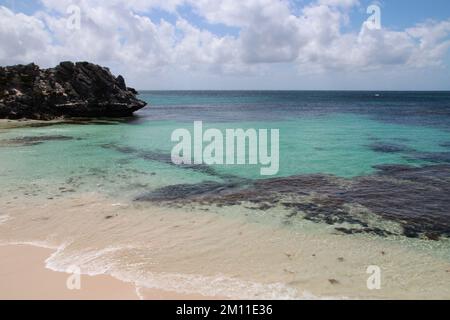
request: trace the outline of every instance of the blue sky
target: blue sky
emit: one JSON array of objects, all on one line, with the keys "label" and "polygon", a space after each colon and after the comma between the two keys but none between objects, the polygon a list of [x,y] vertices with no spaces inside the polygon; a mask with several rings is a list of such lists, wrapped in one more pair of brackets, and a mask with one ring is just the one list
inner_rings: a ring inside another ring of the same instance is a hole
[{"label": "blue sky", "polygon": [[[382,14],[383,24],[390,28],[401,29],[412,26],[416,23],[429,19],[442,20],[448,19],[450,16],[450,1],[446,0],[433,0],[429,1],[419,0],[397,0],[371,1],[365,0],[360,2],[363,10],[373,3],[379,3],[382,10]],[[364,16],[360,10],[355,10],[352,16],[357,26],[364,18]]]},{"label": "blue sky", "polygon": [[[430,1],[422,0],[385,0],[381,1],[361,0],[359,7],[355,8],[351,11],[351,26],[354,30],[359,28],[363,22],[367,17],[365,10],[370,4],[379,4],[382,9],[382,14],[383,24],[387,27],[395,29],[400,29],[412,26],[416,23],[430,19],[439,20],[445,20],[450,18],[450,1],[446,0],[434,0]],[[180,6],[179,14],[190,21],[198,27],[207,28],[218,34],[238,34],[239,28],[231,28],[221,24],[210,24],[202,17],[196,14],[188,4]],[[0,0],[0,5],[13,9],[17,12],[32,14],[39,10],[45,9],[41,1],[33,0]],[[156,21],[163,19],[170,21],[176,21],[177,15],[158,8],[152,8],[146,15]],[[297,0],[292,2],[293,6],[300,8],[315,1]]]},{"label": "blue sky", "polygon": [[[113,72],[124,74],[130,84],[142,89],[327,89],[450,90],[450,0],[386,0],[382,1],[354,0],[223,0],[131,0],[127,1],[71,0],[47,0],[37,1],[15,0],[0,0],[0,41],[7,45],[0,49],[0,65],[35,62],[43,66],[51,66],[62,60],[87,60],[110,67]],[[374,30],[364,23],[368,17],[365,9],[372,4],[380,6],[382,29]],[[66,27],[68,18],[67,8],[74,4],[80,8],[80,27],[75,29]]]}]

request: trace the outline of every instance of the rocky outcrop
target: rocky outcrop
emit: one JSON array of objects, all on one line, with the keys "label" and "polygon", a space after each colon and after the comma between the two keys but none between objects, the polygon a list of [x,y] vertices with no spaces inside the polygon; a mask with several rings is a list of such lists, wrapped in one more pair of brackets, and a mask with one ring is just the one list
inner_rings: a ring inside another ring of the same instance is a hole
[{"label": "rocky outcrop", "polygon": [[73,63],[69,62],[62,62],[57,67],[48,69],[41,69],[35,64],[0,67],[0,118],[7,119],[26,119],[49,120],[64,117],[125,117],[146,106],[145,102],[136,98],[137,91],[132,88],[127,88],[123,76],[114,77],[109,69],[86,62]]}]

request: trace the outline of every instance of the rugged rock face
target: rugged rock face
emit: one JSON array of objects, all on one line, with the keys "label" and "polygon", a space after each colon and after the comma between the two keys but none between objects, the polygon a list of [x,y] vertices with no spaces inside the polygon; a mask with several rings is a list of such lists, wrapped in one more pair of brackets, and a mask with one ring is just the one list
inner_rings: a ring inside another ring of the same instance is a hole
[{"label": "rugged rock face", "polygon": [[136,98],[137,91],[131,88],[127,88],[123,77],[119,75],[117,78],[112,75],[109,69],[86,62],[73,63],[69,62],[62,62],[57,67],[49,69],[41,69],[35,64],[0,67],[0,118],[13,119],[28,119],[49,120],[62,117],[119,117],[130,116],[134,112],[146,106],[145,102]]}]

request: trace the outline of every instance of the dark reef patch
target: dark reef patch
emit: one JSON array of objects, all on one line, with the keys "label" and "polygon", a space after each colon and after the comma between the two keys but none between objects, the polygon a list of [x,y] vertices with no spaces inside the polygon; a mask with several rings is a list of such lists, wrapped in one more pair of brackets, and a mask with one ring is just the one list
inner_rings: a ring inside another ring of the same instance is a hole
[{"label": "dark reef patch", "polygon": [[74,118],[58,120],[50,121],[41,121],[19,120],[8,120],[2,125],[0,125],[0,129],[29,128],[43,128],[56,126],[67,125],[74,125],[87,126],[91,125],[106,126],[112,126],[121,124],[126,123],[137,116],[131,116],[133,117],[121,118]]},{"label": "dark reef patch", "polygon": [[415,150],[410,148],[407,146],[401,144],[387,143],[377,142],[368,146],[372,151],[380,153],[397,153],[414,152]]},{"label": "dark reef patch", "polygon": [[204,164],[198,165],[194,164],[190,165],[178,165],[173,163],[171,156],[168,152],[160,151],[142,150],[129,147],[120,146],[112,144],[106,144],[101,146],[104,148],[114,150],[120,153],[133,156],[144,160],[157,162],[176,167],[182,169],[190,170],[208,175],[212,177],[217,177],[224,180],[229,181],[245,181],[245,179],[232,175],[226,174],[219,172],[212,167]]},{"label": "dark reef patch", "polygon": [[419,160],[424,161],[435,163],[450,163],[450,152],[414,152],[412,153],[411,153],[406,156],[407,158],[411,158],[415,160]]},{"label": "dark reef patch", "polygon": [[[334,225],[337,231],[350,234],[361,233],[371,233],[381,236],[396,235],[400,234],[409,237],[436,240],[442,237],[450,237],[450,165],[441,164],[419,167],[396,165],[377,166],[377,173],[368,176],[345,179],[329,175],[303,175],[254,181],[218,183],[214,182],[206,182],[198,184],[170,186],[140,196],[135,201],[151,201],[166,205],[190,205],[201,204],[216,205],[220,207],[239,205],[243,203],[251,203],[257,209],[267,210],[279,206],[286,209],[288,213],[285,218],[287,223],[299,216],[312,221]],[[372,222],[373,216],[396,223],[402,231],[389,230]]]},{"label": "dark reef patch", "polygon": [[[145,194],[136,198],[136,201],[157,201],[188,200],[198,196],[205,196],[226,192],[226,190],[234,190],[238,187],[238,183],[222,183],[206,181],[202,183],[196,184],[186,184],[174,185],[162,188],[156,191],[151,193]],[[232,205],[236,203],[234,202],[229,204]]]},{"label": "dark reef patch", "polygon": [[[432,163],[450,163],[450,152],[421,152],[402,144],[390,143],[380,142],[376,142],[367,146],[371,149],[371,150],[378,153],[387,153],[385,154],[394,153],[398,153],[403,154],[404,158],[408,160],[417,161],[424,161]],[[443,144],[440,145],[443,146]]]},{"label": "dark reef patch", "polygon": [[[42,144],[46,142],[55,141],[65,141],[74,140],[76,139],[75,138],[67,136],[59,135],[51,135],[49,136],[28,136],[15,138],[7,140],[1,140],[0,142],[0,146],[32,146]],[[75,140],[80,140],[81,139],[77,139]]]}]

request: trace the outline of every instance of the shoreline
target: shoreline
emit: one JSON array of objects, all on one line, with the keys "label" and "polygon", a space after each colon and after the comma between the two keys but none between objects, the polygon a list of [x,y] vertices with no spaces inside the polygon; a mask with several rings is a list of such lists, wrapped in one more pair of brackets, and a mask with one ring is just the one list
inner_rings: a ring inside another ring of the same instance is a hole
[{"label": "shoreline", "polygon": [[56,250],[29,244],[0,244],[0,300],[167,300],[211,300],[216,298],[190,294],[190,295],[156,289],[138,288],[132,283],[122,281],[106,274],[93,276],[85,275],[80,275],[80,290],[69,290],[67,284],[70,274],[54,271],[46,267],[45,262]]},{"label": "shoreline", "polygon": [[[4,199],[5,206],[4,219],[0,226],[0,299],[47,299],[67,300],[84,299],[203,300],[226,299],[254,300],[289,299],[297,300],[346,299],[443,299],[450,296],[448,272],[450,265],[440,254],[435,256],[424,247],[428,242],[401,243],[370,237],[337,235],[316,224],[307,222],[292,229],[246,220],[244,211],[239,217],[201,212],[194,213],[183,210],[127,205],[116,206],[117,199],[104,198],[99,194],[84,194],[51,201],[37,199],[8,204],[9,198]],[[82,276],[83,285],[94,285],[86,294],[78,292],[78,296],[70,295],[65,285],[69,276],[63,272],[73,265],[80,265],[82,273],[94,276]],[[382,291],[367,290],[367,266],[378,265],[383,271]],[[240,261],[243,256],[253,262],[243,267]],[[424,271],[424,278],[417,279],[414,275]],[[129,241],[129,232],[133,232],[133,241]],[[90,290],[100,290],[97,294]]]}]

